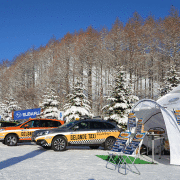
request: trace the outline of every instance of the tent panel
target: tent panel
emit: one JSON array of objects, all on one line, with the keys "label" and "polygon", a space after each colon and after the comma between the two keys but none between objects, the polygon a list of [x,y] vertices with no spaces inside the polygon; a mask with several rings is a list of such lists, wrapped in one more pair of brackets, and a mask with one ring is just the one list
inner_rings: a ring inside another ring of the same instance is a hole
[{"label": "tent panel", "polygon": [[161,110],[163,115],[166,126],[168,139],[169,139],[170,151],[170,164],[179,165],[180,165],[180,130],[175,118],[174,114],[170,111],[166,109],[166,110],[162,108]]}]

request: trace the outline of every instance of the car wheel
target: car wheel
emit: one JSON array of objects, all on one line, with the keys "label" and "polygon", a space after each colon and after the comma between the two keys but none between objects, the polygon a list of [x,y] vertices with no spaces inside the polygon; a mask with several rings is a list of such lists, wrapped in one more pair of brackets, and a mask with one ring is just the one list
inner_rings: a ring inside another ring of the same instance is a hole
[{"label": "car wheel", "polygon": [[98,146],[88,146],[92,149],[98,149],[100,147]]},{"label": "car wheel", "polygon": [[54,138],[52,142],[52,149],[55,151],[64,151],[66,149],[67,143],[67,142],[65,138],[61,136],[58,136]]},{"label": "car wheel", "polygon": [[110,137],[106,139],[104,147],[105,150],[111,150],[114,144],[116,139],[112,137]]},{"label": "car wheel", "polygon": [[5,140],[5,144],[9,146],[16,146],[18,141],[18,140],[17,136],[13,134],[10,134],[6,136]]}]

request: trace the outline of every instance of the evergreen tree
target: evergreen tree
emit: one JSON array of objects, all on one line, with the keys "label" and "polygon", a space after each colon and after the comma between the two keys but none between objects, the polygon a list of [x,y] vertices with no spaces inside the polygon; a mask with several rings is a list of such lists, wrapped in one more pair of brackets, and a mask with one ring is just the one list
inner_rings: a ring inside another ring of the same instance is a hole
[{"label": "evergreen tree", "polygon": [[4,116],[5,114],[5,110],[7,107],[7,105],[3,103],[0,103],[0,111],[1,119],[4,120],[5,120]]},{"label": "evergreen tree", "polygon": [[160,95],[161,96],[165,95],[166,94],[172,90],[173,90],[173,88],[178,86],[180,81],[180,77],[179,79],[178,74],[175,68],[175,66],[171,66],[168,72],[167,71],[167,75],[166,75],[164,80],[163,85],[161,85],[159,89]]},{"label": "evergreen tree", "polygon": [[91,111],[90,103],[87,99],[86,95],[82,92],[84,91],[82,82],[78,81],[77,82],[73,88],[72,93],[67,95],[67,102],[64,106],[65,113],[64,114],[64,118],[65,116],[67,121],[73,121],[77,119],[75,118],[80,118],[80,116],[86,116],[84,115],[91,116],[90,109]]},{"label": "evergreen tree", "polygon": [[6,103],[2,104],[4,103],[1,104],[2,115],[2,119],[5,121],[13,121],[13,114],[12,114],[13,112],[18,110],[21,109],[17,104],[19,103],[16,101],[15,100],[13,97],[8,97],[4,102]]},{"label": "evergreen tree", "polygon": [[41,104],[40,105],[42,111],[40,115],[41,118],[47,118],[54,119],[58,119],[58,107],[59,101],[57,100],[58,96],[54,95],[56,94],[54,89],[50,88],[48,88],[44,95],[42,97],[43,99]]},{"label": "evergreen tree", "polygon": [[115,80],[115,86],[113,89],[113,91],[111,97],[106,98],[109,102],[109,104],[103,107],[103,111],[105,112],[105,117],[104,119],[108,120],[108,119],[116,121],[120,126],[124,128],[125,127],[127,126],[128,116],[128,114],[133,105],[133,102],[140,99],[136,96],[132,95],[132,90],[130,85],[129,84],[128,80],[125,80],[125,76],[123,71],[119,71]]}]

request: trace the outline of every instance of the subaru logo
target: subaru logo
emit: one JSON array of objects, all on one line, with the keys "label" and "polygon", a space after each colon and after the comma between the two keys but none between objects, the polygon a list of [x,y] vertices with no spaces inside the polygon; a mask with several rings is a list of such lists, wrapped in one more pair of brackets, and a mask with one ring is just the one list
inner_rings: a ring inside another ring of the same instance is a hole
[{"label": "subaru logo", "polygon": [[19,112],[17,112],[16,115],[17,118],[19,118],[23,115]]}]

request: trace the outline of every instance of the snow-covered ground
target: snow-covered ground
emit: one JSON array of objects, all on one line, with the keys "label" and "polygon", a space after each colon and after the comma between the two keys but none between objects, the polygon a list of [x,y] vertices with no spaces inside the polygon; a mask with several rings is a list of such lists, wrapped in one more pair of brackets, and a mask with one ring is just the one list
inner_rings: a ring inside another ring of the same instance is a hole
[{"label": "snow-covered ground", "polygon": [[18,146],[13,147],[9,147],[0,143],[0,179],[5,180],[27,180],[25,179],[33,180],[43,180],[47,179],[56,180],[111,180],[124,179],[133,180],[140,179],[153,180],[151,179],[160,180],[175,180],[180,179],[180,166],[169,165],[169,156],[163,156],[159,161],[158,156],[154,159],[158,161],[158,164],[148,164],[142,165],[138,164],[137,166],[141,173],[141,175],[137,175],[130,172],[126,175],[119,174],[117,170],[110,170],[105,168],[107,162],[95,156],[98,155],[107,155],[108,153],[102,149],[92,150],[87,147],[69,147],[67,151],[61,152],[56,152],[52,150],[46,150],[36,145],[30,143],[26,143],[18,144]]}]

